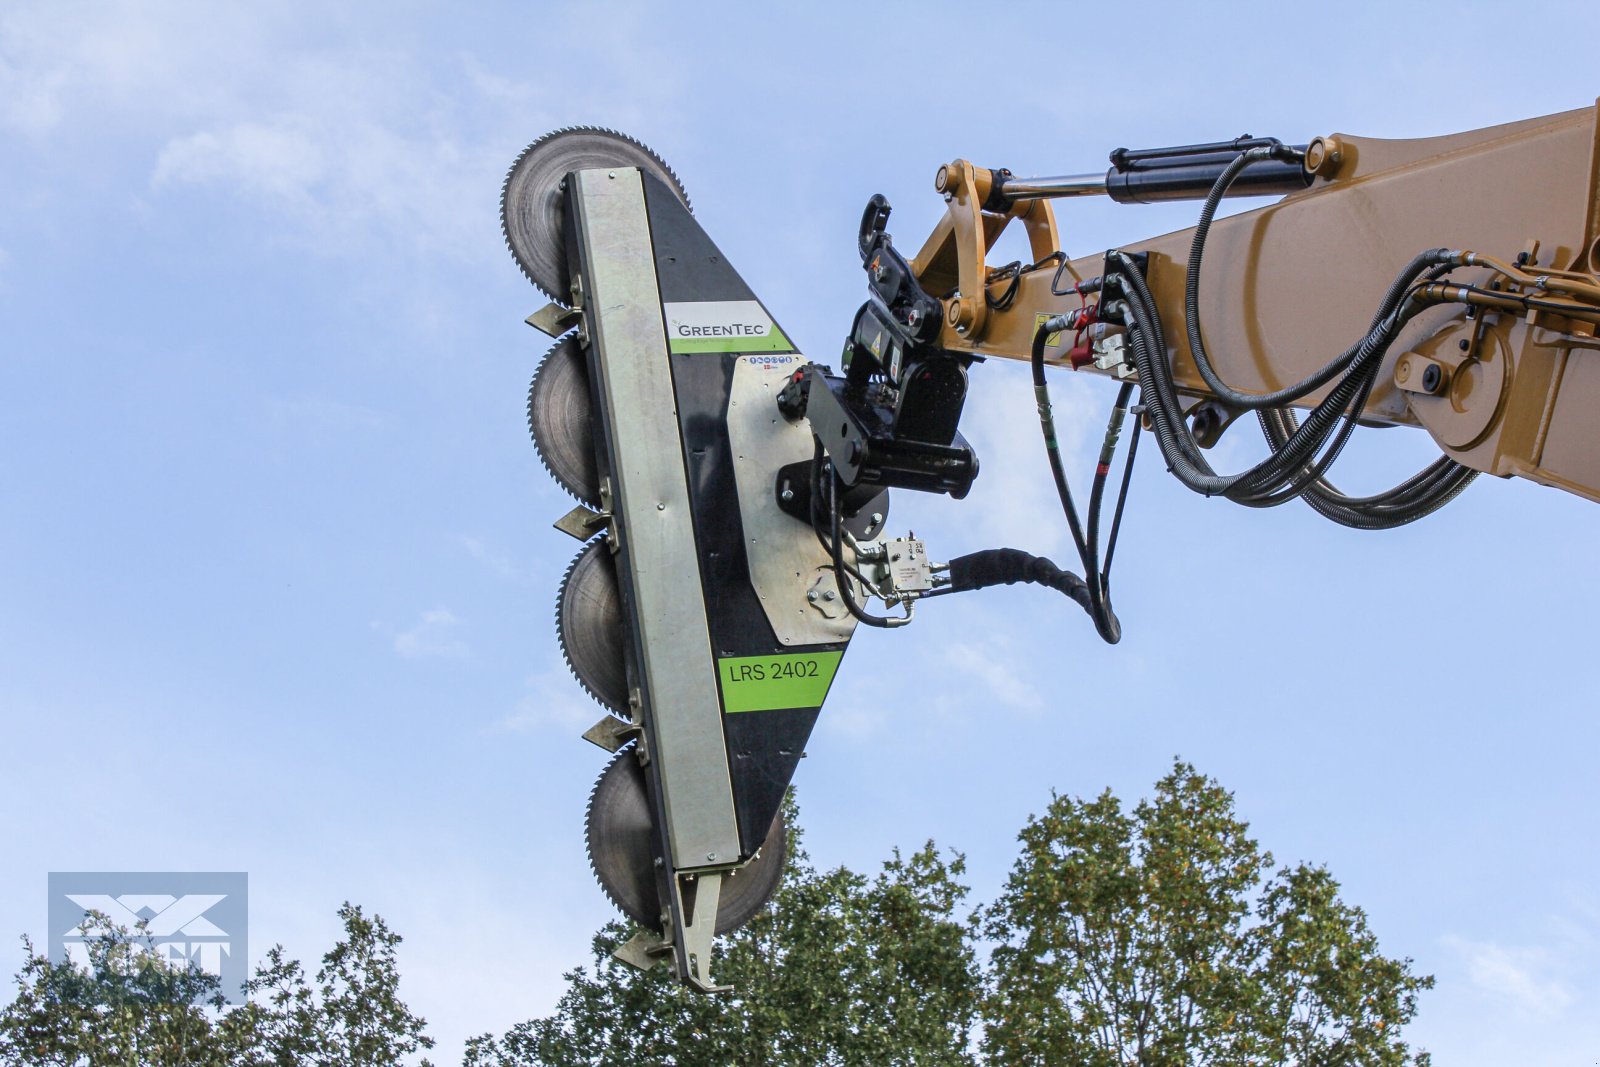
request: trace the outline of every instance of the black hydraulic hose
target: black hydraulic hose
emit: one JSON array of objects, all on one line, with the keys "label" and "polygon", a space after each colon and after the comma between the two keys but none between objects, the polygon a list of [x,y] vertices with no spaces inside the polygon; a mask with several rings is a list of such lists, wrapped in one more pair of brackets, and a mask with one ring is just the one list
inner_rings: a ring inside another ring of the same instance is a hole
[{"label": "black hydraulic hose", "polygon": [[909,622],[909,618],[892,618],[877,616],[863,610],[855,601],[843,559],[841,522],[837,499],[837,475],[831,470],[827,473],[828,489],[828,508],[830,515],[831,555],[840,596],[847,610],[860,622],[879,628],[894,628]]},{"label": "black hydraulic hose", "polygon": [[[1292,436],[1282,451],[1241,473],[1227,476],[1217,475],[1199,451],[1190,432],[1175,412],[1176,400],[1158,399],[1150,406],[1153,428],[1170,469],[1188,488],[1208,496],[1223,495],[1240,503],[1258,505],[1280,502],[1270,496],[1289,477],[1309,462],[1346,406],[1360,390],[1363,382],[1352,376],[1336,389]],[[1164,379],[1165,361],[1149,352],[1147,340],[1138,329],[1131,332],[1136,358],[1142,377],[1157,385],[1157,396],[1171,389],[1170,382]]]},{"label": "black hydraulic hose", "polygon": [[1147,286],[1131,260],[1120,252],[1130,317],[1130,337],[1146,394],[1146,404],[1157,439],[1170,470],[1190,489],[1208,495],[1225,495],[1239,503],[1267,507],[1290,498],[1277,493],[1303,473],[1356,399],[1363,401],[1390,343],[1417,309],[1408,305],[1409,287],[1419,271],[1449,260],[1452,254],[1439,249],[1417,256],[1392,286],[1375,318],[1375,328],[1353,348],[1345,376],[1271,457],[1243,473],[1219,477],[1204,458],[1182,418],[1164,348],[1152,348],[1161,337],[1159,318]]},{"label": "black hydraulic hose", "polygon": [[975,552],[949,561],[950,592],[959,592],[1001,584],[1027,582],[1044,585],[1064,593],[1092,614],[1092,600],[1086,583],[1076,575],[1060,568],[1049,559],[1011,548],[1001,548]]},{"label": "black hydraulic hose", "polygon": [[[1087,517],[1087,539],[1089,544],[1096,547],[1100,545],[1099,530],[1104,491],[1117,442],[1128,412],[1128,401],[1133,389],[1132,382],[1125,382],[1120,387],[1112,408],[1100,454],[1093,483]],[[1107,565],[1100,569],[1100,581],[1104,584]]]},{"label": "black hydraulic hose", "polygon": [[1141,428],[1141,422],[1136,408],[1136,415],[1114,513],[1102,567],[1103,580],[1109,585],[1109,576],[1117,543],[1135,460]]},{"label": "black hydraulic hose", "polygon": [[1068,484],[1054,426],[1053,412],[1044,371],[1043,354],[1046,340],[1053,329],[1062,326],[1058,320],[1052,319],[1043,323],[1036,329],[1031,348],[1031,366],[1040,423],[1048,458],[1059,499],[1082,563],[1090,599],[1088,610],[1099,634],[1109,645],[1120,641],[1120,624],[1110,604],[1096,557],[1097,546],[1087,541]]},{"label": "black hydraulic hose", "polygon": [[1294,156],[1293,150],[1281,145],[1254,148],[1240,154],[1222,172],[1205,201],[1193,237],[1186,267],[1185,305],[1185,322],[1192,357],[1203,379],[1219,400],[1232,406],[1250,409],[1289,403],[1326,384],[1346,368],[1355,353],[1349,349],[1303,380],[1285,388],[1264,394],[1248,394],[1232,389],[1215,373],[1205,349],[1199,325],[1199,276],[1204,247],[1217,207],[1241,171],[1253,163],[1269,159],[1286,159]]},{"label": "black hydraulic hose", "polygon": [[[1432,464],[1405,481],[1385,491],[1365,497],[1349,497],[1324,478],[1320,478],[1307,488],[1304,497],[1307,504],[1330,520],[1354,529],[1390,529],[1416,521],[1436,511],[1459,495],[1479,474],[1447,457],[1441,457]],[[1265,434],[1269,442],[1276,443],[1293,431],[1295,416],[1285,408],[1259,412]]]},{"label": "black hydraulic hose", "polygon": [[[1238,174],[1252,163],[1293,153],[1282,145],[1252,149],[1238,156],[1221,174],[1204,204],[1194,234],[1186,267],[1185,322],[1192,357],[1202,378],[1218,399],[1229,405],[1250,410],[1287,404],[1323,386],[1348,366],[1354,355],[1354,349],[1346,351],[1303,380],[1285,388],[1262,394],[1243,393],[1230,387],[1216,374],[1205,348],[1199,320],[1199,284],[1201,263],[1206,240],[1217,207]],[[1386,294],[1372,325],[1375,329],[1386,308],[1395,302],[1421,266],[1441,263],[1441,257],[1450,257],[1448,250],[1434,249],[1417,256]]]}]

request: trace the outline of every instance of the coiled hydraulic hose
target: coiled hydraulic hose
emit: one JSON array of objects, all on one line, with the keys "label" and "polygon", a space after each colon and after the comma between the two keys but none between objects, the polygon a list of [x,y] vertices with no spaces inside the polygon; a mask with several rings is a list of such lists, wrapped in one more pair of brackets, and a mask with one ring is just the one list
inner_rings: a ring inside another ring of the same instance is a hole
[{"label": "coiled hydraulic hose", "polygon": [[1273,442],[1274,452],[1252,468],[1234,475],[1218,475],[1209,464],[1182,418],[1158,312],[1146,282],[1129,256],[1113,252],[1126,299],[1120,306],[1129,320],[1130,338],[1157,441],[1171,470],[1189,489],[1207,495],[1221,495],[1247,506],[1268,507],[1285,502],[1315,486],[1347,442],[1374,383],[1383,358],[1394,339],[1421,307],[1409,298],[1418,279],[1439,268],[1459,264],[1459,254],[1438,248],[1419,255],[1404,269],[1383,298],[1368,334],[1305,382],[1268,396],[1277,404],[1285,394],[1301,387],[1317,388],[1344,373],[1302,423],[1293,427],[1275,419],[1275,427],[1286,432]]}]

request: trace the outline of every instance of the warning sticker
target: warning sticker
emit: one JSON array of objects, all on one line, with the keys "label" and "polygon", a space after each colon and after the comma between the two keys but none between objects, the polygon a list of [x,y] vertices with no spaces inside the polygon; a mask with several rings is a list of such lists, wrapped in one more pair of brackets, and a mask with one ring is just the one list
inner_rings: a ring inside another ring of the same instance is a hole
[{"label": "warning sticker", "polygon": [[[1048,335],[1045,342],[1045,347],[1056,347],[1061,343],[1064,331],[1055,331]],[[1043,313],[1036,313],[1035,318],[1035,325],[1034,329],[1036,333],[1051,316]]]},{"label": "warning sticker", "polygon": [[717,663],[725,713],[821,707],[843,653],[829,652],[720,658]]}]

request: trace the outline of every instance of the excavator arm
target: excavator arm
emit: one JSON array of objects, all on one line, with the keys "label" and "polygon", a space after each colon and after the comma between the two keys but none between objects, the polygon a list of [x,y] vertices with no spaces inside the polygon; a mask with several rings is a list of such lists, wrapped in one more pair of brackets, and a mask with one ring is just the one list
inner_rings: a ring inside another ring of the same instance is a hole
[{"label": "excavator arm", "polygon": [[[1593,108],[1453,136],[1395,142],[1340,134],[1291,145],[1267,137],[1114,153],[1105,173],[1030,179],[956,159],[936,171],[946,214],[913,256],[895,245],[884,198],[869,199],[857,236],[869,294],[852,321],[838,368],[806,358],[694,218],[678,177],[650,150],[621,134],[586,127],[559,131],[531,144],[507,174],[501,205],[506,242],[526,276],[552,299],[527,321],[557,339],[529,389],[528,424],[545,467],[579,502],[556,526],[583,543],[557,595],[557,639],[578,680],[607,711],[583,737],[615,755],[597,781],[585,818],[590,858],[602,889],[639,929],[617,955],[644,968],[668,959],[680,981],[710,992],[713,937],[751,919],[777,889],[787,845],[781,802],[857,626],[904,627],[922,601],[1002,583],[1039,583],[1079,604],[1108,643],[1120,639],[1108,579],[1138,441],[1148,430],[1168,469],[1193,491],[1260,508],[1302,499],[1332,521],[1370,530],[1411,523],[1451,501],[1478,473],[1524,477],[1600,500],[1600,439],[1588,421],[1600,404],[1600,241],[1597,110]],[[970,372],[990,357],[1030,362],[1043,441],[1079,559],[1067,567],[1010,547],[934,562],[920,539],[886,534],[893,490],[966,496],[980,465],[959,427]],[[1076,258],[1064,253],[1056,201],[1087,196],[1201,202],[1196,228]],[[1068,369],[1108,376],[1116,385],[1101,453],[1081,512],[1058,445],[1048,383]],[[1383,493],[1346,495],[1328,475],[1358,426],[1419,425],[1440,445],[1439,460]],[[1247,413],[1266,437],[1267,457],[1241,471],[1216,471],[1206,451]],[[986,256],[1009,225],[1024,227],[1031,260],[991,267]],[[1222,199],[1279,195],[1270,206],[1216,220]]]},{"label": "excavator arm", "polygon": [[[1287,193],[1272,205],[1212,222],[1198,250],[1195,228],[1123,246],[1118,251],[1144,259],[1143,280],[1164,333],[1172,384],[1199,444],[1209,446],[1247,408],[1212,383],[1255,396],[1281,391],[1314,375],[1347,345],[1365,336],[1389,286],[1416,255],[1439,247],[1462,255],[1441,285],[1418,294],[1413,316],[1386,353],[1358,414],[1364,424],[1422,426],[1450,459],[1476,472],[1526,478],[1600,500],[1600,437],[1591,431],[1592,413],[1600,403],[1600,362],[1594,352],[1600,264],[1600,127],[1593,107],[1445,137],[1391,141],[1337,133],[1280,153],[1258,144],[1262,158],[1242,167],[1229,194]],[[1125,202],[1205,198],[1227,164],[1247,150],[1232,143],[1163,150],[1166,157],[1118,151],[1107,174],[1023,180],[959,160],[941,167],[935,185],[947,200],[946,216],[910,264],[923,288],[940,296],[944,317],[935,344],[956,353],[1027,360],[1041,317],[1078,316],[1090,302],[1098,305],[1094,322],[1123,327],[1109,312],[1125,292],[1085,300],[1084,280],[1118,276],[1119,263],[1100,256],[1051,260],[1055,200],[1102,194]],[[1105,374],[1126,374],[1117,342],[1083,337],[1075,329],[1050,338],[1045,361]],[[983,258],[1007,222],[1025,224],[1036,261],[1021,268],[990,268]],[[1314,408],[1334,387],[1326,383],[1272,407]],[[1197,361],[1190,322],[1197,325],[1209,380]]]}]

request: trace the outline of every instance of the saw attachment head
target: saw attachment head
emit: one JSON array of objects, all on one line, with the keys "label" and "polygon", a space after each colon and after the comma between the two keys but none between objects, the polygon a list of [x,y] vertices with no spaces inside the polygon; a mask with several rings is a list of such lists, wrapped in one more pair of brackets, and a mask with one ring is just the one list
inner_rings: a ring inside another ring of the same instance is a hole
[{"label": "saw attachment head", "polygon": [[[638,924],[659,933],[663,929],[656,862],[659,851],[648,798],[648,784],[633,745],[620,751],[601,775],[592,792],[586,819],[587,844],[591,866],[604,892],[621,911]],[[744,925],[764,907],[779,885],[787,853],[787,833],[781,810],[773,820],[764,844],[746,865],[723,874],[714,932],[721,935]]]},{"label": "saw attachment head", "polygon": [[601,507],[600,480],[593,439],[594,412],[585,357],[575,337],[569,334],[551,349],[536,372],[529,390],[527,411],[530,433],[542,463],[559,484],[580,501],[594,508]]},{"label": "saw attachment head", "polygon": [[508,247],[526,276],[553,301],[570,306],[570,274],[563,234],[564,179],[569,172],[580,170],[636,167],[667,184],[687,207],[689,199],[669,166],[644,145],[616,131],[591,127],[574,127],[554,131],[527,146],[509,170],[502,191],[502,229]]},{"label": "saw attachment head", "polygon": [[602,705],[622,715],[628,715],[627,636],[615,563],[607,540],[601,537],[587,544],[577,555],[562,582],[557,603],[557,633],[563,655],[578,682]]}]

